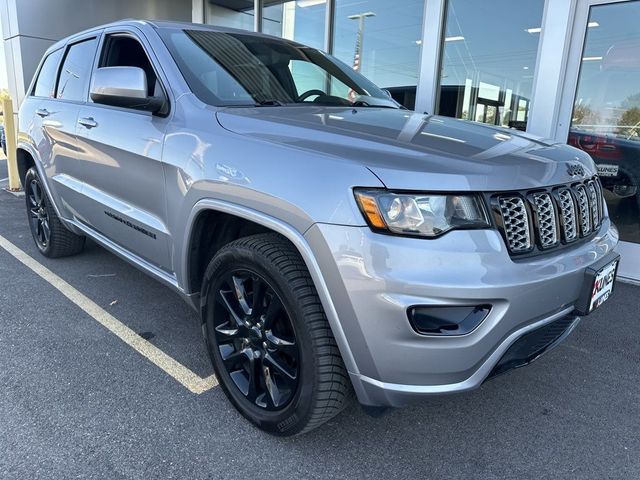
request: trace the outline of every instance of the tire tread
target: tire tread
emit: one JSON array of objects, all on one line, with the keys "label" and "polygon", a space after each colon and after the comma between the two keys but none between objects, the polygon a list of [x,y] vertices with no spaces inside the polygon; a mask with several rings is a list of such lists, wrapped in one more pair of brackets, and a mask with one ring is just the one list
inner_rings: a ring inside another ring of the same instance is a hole
[{"label": "tire tread", "polygon": [[[49,246],[44,250],[38,247],[39,251],[48,258],[58,258],[75,255],[79,253],[83,250],[85,243],[85,237],[77,235],[69,230],[61,221],[51,203],[51,200],[44,189],[42,188],[43,195],[45,195],[45,206],[49,220],[50,232]],[[29,184],[27,180],[31,177],[35,177],[42,185],[42,180],[34,166],[27,173],[25,177],[25,185]],[[28,192],[25,192],[27,197],[28,203]]]},{"label": "tire tread", "polygon": [[242,238],[228,244],[220,252],[227,249],[247,249],[265,257],[279,272],[283,276],[302,309],[305,324],[313,345],[317,378],[311,411],[306,420],[306,424],[302,425],[296,435],[303,434],[321,425],[340,413],[346,407],[353,396],[353,392],[349,377],[330,327],[321,302],[310,274],[301,256],[292,244],[278,234],[266,233]]}]

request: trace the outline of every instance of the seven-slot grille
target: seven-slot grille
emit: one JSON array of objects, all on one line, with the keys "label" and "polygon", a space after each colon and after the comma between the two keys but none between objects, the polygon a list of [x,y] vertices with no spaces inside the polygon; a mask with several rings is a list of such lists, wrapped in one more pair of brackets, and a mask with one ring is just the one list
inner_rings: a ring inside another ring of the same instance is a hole
[{"label": "seven-slot grille", "polygon": [[546,250],[569,243],[595,232],[600,225],[603,217],[603,207],[602,188],[598,178],[595,177],[584,182],[552,187],[542,190],[504,194],[494,196],[499,223],[509,249],[512,254],[530,253],[533,249]]}]

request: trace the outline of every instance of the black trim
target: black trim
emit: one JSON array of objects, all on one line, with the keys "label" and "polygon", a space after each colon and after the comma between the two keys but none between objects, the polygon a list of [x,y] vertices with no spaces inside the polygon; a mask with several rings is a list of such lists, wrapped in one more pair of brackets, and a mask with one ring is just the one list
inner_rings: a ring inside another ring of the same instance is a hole
[{"label": "black trim", "polygon": [[427,336],[459,336],[468,334],[475,330],[487,317],[492,309],[491,305],[485,304],[475,306],[447,305],[418,305],[407,308],[407,313],[410,324],[417,333]]},{"label": "black trim", "polygon": [[[583,235],[579,212],[579,204],[576,196],[575,187],[579,185],[583,185],[588,196],[587,183],[592,180],[598,185],[599,179],[597,175],[578,181],[534,189],[515,191],[504,191],[492,193],[485,193],[485,199],[491,207],[493,219],[513,260],[523,259],[542,254],[561,251],[571,246],[588,242],[599,232],[604,222],[604,207],[600,207],[602,200],[598,199],[600,219],[600,223],[594,228],[591,207],[588,213],[592,226],[591,230],[587,235]],[[574,241],[567,241],[564,235],[564,229],[560,227],[560,241],[553,246],[543,249],[539,243],[537,216],[533,204],[529,199],[532,194],[539,193],[550,193],[556,212],[556,227],[562,226],[560,222],[561,213],[557,191],[563,188],[569,188],[574,204],[575,219],[578,236]],[[529,226],[532,237],[532,246],[529,250],[518,252],[511,252],[503,223],[498,198],[505,196],[510,196],[521,197],[524,201],[528,216]]]},{"label": "black trim", "polygon": [[528,365],[557,345],[568,335],[580,319],[573,314],[566,316],[535,329],[523,335],[515,341],[503,355],[487,377],[489,379],[504,373],[510,370]]},{"label": "black trim", "polygon": [[613,294],[615,287],[615,281],[620,263],[620,255],[612,252],[612,253],[606,256],[596,263],[588,267],[585,272],[582,291],[575,305],[576,311],[580,315],[585,316],[591,313],[589,310],[595,279],[602,269],[606,268],[611,262],[617,261],[616,267],[614,271],[614,284],[611,294]]}]

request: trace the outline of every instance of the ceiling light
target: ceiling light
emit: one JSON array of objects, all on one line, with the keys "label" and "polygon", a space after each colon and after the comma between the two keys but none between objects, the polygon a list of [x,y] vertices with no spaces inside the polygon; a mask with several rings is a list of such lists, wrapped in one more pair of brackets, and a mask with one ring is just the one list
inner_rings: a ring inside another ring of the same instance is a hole
[{"label": "ceiling light", "polygon": [[[531,28],[525,29],[525,31],[531,34],[537,33],[541,33],[542,27],[533,27]],[[600,26],[600,24],[596,21],[592,21],[588,23],[588,27],[591,28]]]},{"label": "ceiling light", "polygon": [[599,61],[603,59],[603,57],[601,56],[595,56],[591,57],[583,57],[582,60],[585,61]]},{"label": "ceiling light", "polygon": [[416,40],[415,43],[416,45],[420,45],[422,44],[422,40]]},{"label": "ceiling light", "polygon": [[445,42],[460,41],[465,39],[465,37],[463,36],[450,36],[452,37],[447,37],[445,38]]},{"label": "ceiling light", "polygon": [[326,2],[326,0],[298,0],[297,2],[297,6],[301,8],[304,8],[327,3]]}]

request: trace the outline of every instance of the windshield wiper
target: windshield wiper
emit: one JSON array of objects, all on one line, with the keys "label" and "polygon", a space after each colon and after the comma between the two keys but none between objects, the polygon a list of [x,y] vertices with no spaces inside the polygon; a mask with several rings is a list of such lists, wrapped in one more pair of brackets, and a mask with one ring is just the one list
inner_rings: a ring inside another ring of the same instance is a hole
[{"label": "windshield wiper", "polygon": [[266,100],[257,101],[254,106],[283,106],[286,104],[276,99],[264,99]]},{"label": "windshield wiper", "polygon": [[400,107],[384,104],[371,104],[366,102],[366,101],[359,100],[351,104],[354,107],[363,107],[378,108],[382,108],[399,109]]}]

